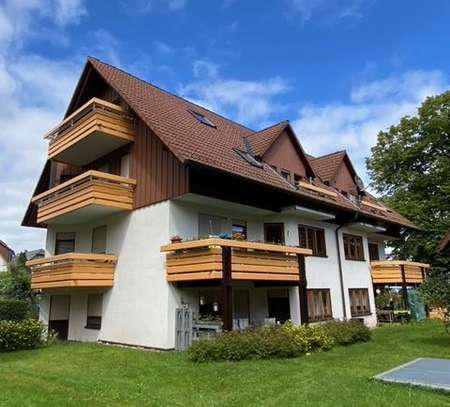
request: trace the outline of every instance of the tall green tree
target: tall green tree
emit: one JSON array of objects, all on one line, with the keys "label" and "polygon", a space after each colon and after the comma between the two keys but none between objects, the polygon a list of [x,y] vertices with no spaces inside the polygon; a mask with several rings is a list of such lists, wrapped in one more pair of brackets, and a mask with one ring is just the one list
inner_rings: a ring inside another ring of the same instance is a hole
[{"label": "tall green tree", "polygon": [[25,265],[26,261],[26,257],[23,252],[16,257],[16,259],[8,264],[7,271],[0,273],[0,298],[23,300],[33,303],[34,301],[34,295],[31,289],[31,273],[29,268]]},{"label": "tall green tree", "polygon": [[394,257],[403,258],[432,263],[434,270],[448,271],[450,267],[450,260],[448,256],[438,255],[436,249],[441,238],[450,227],[450,90],[440,95],[427,98],[419,108],[416,116],[404,116],[398,124],[393,126],[387,131],[381,131],[378,135],[378,141],[371,151],[371,155],[366,161],[373,188],[382,196],[382,200],[390,207],[413,221],[422,230],[418,231],[406,231],[402,240],[392,242]]}]

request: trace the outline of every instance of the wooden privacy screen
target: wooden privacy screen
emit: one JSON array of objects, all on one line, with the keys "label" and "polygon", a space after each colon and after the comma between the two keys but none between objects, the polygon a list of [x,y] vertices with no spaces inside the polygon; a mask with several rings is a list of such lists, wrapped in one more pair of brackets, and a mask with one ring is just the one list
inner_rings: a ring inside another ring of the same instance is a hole
[{"label": "wooden privacy screen", "polygon": [[168,252],[166,261],[167,281],[172,282],[221,279],[223,275],[222,254],[222,247],[231,247],[231,280],[263,281],[300,281],[298,255],[311,255],[311,250],[301,248],[263,243],[217,239],[205,239],[195,241],[171,244],[162,247],[161,251]]},{"label": "wooden privacy screen", "polygon": [[405,283],[410,284],[419,284],[423,282],[426,268],[429,268],[429,264],[405,261],[375,261],[371,262],[372,280],[374,284],[403,284],[402,269],[404,269],[405,279]]},{"label": "wooden privacy screen", "polygon": [[132,179],[92,170],[90,170],[76,177],[32,198],[32,201],[38,205],[38,210],[37,219],[38,223],[44,223],[54,218],[77,210],[91,205],[118,209],[121,210],[129,210],[133,209],[133,192],[136,181]]},{"label": "wooden privacy screen", "polygon": [[25,264],[30,267],[32,273],[31,284],[31,289],[59,288],[82,287],[113,287],[114,271],[115,265],[117,261],[117,257],[112,255],[76,253],[65,254],[29,261]]}]

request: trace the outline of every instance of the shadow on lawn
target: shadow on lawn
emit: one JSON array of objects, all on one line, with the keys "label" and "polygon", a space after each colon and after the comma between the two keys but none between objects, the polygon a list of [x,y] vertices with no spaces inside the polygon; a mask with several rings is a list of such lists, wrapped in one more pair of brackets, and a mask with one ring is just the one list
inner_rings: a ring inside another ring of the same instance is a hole
[{"label": "shadow on lawn", "polygon": [[447,334],[443,329],[442,335],[436,336],[438,335],[429,336],[431,337],[426,337],[414,338],[410,339],[410,342],[419,344],[437,346],[445,348],[448,352],[449,358],[450,356],[450,334]]}]

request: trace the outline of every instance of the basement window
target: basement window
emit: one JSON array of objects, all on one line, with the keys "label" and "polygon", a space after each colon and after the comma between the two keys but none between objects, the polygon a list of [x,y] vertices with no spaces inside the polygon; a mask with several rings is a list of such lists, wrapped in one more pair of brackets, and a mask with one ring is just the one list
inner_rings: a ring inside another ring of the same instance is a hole
[{"label": "basement window", "polygon": [[206,125],[210,127],[216,128],[216,125],[210,121],[207,117],[197,112],[191,111],[191,114],[201,123]]}]

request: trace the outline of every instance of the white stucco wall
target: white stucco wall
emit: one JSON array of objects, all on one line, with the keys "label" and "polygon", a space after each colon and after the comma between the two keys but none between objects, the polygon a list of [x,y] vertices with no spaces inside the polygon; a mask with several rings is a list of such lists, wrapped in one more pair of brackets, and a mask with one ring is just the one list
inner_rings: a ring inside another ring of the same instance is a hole
[{"label": "white stucco wall", "polygon": [[[115,215],[87,225],[67,225],[49,226],[46,247],[47,255],[54,255],[56,232],[76,232],[75,251],[80,252],[90,252],[92,244],[92,228],[107,224],[107,252],[119,256],[115,270],[114,287],[103,292],[103,304],[102,327],[100,331],[86,329],[87,295],[95,290],[70,290],[71,296],[69,339],[84,341],[93,341],[97,340],[165,349],[173,349],[175,338],[175,309],[184,303],[196,310],[198,306],[198,289],[180,289],[166,281],[164,262],[165,257],[160,251],[160,246],[169,242],[171,236],[179,235],[184,239],[198,238],[198,214],[203,213],[227,217],[231,229],[232,218],[247,221],[247,231],[249,240],[264,240],[264,222],[283,222],[285,226],[285,239],[287,245],[298,245],[298,225],[301,224],[324,228],[327,257],[306,257],[306,270],[308,288],[330,288],[333,318],[344,318],[335,237],[336,225],[290,215],[260,213],[255,209],[225,203],[212,205],[210,199],[203,204],[188,202],[168,201],[128,213]],[[350,319],[349,288],[368,288],[372,315],[365,318],[365,322],[372,326],[376,323],[375,309],[368,257],[367,235],[344,228],[340,233],[340,242],[344,279],[344,289],[347,315]],[[362,262],[345,260],[342,238],[342,231],[363,236],[366,261]],[[248,282],[251,318],[261,320],[268,316],[267,288],[256,288]],[[297,287],[289,287],[291,318],[295,324],[300,322]],[[49,297],[44,295],[41,304],[41,319],[48,323]]]},{"label": "white stucco wall", "polygon": [[[198,215],[202,213],[226,217],[231,228],[231,220],[237,218],[247,222],[248,240],[264,240],[264,223],[271,222],[282,222],[285,226],[285,240],[288,245],[297,246],[299,241],[298,228],[299,224],[322,228],[325,230],[325,238],[327,257],[307,257],[305,261],[308,288],[323,288],[330,289],[333,317],[339,319],[345,318],[344,316],[335,232],[337,225],[330,223],[316,221],[298,216],[276,214],[255,216],[248,212],[235,213],[229,204],[205,205],[194,203],[172,201],[170,205],[170,235],[178,235],[185,239],[198,238]],[[376,315],[370,270],[367,234],[347,228],[342,228],[339,232],[339,238],[342,262],[346,313],[346,318],[351,318],[348,288],[367,288],[368,290],[372,315],[364,317],[365,322],[370,326],[376,325]],[[342,233],[352,233],[363,237],[365,256],[365,261],[353,261],[345,260]],[[300,320],[298,301],[298,287],[290,287],[291,319],[297,324]],[[181,305],[177,298],[177,294],[173,295],[174,307]],[[384,253],[382,241],[380,244],[380,253]],[[178,289],[173,288],[174,294]],[[267,309],[261,312],[266,313]]]},{"label": "white stucco wall", "polygon": [[164,202],[124,214],[120,214],[86,225],[68,225],[48,226],[46,251],[51,256],[54,252],[56,232],[67,231],[76,232],[75,251],[87,253],[91,252],[92,240],[92,228],[107,224],[107,253],[118,255],[118,260],[114,276],[114,288],[104,291],[103,305],[102,327],[100,331],[85,329],[87,306],[87,294],[96,291],[90,290],[72,295],[69,329],[69,339],[80,340],[98,340],[166,349],[173,347],[173,328],[169,329],[171,314],[169,317],[169,301],[174,301],[170,295],[171,288],[166,281],[164,266],[164,257],[159,250],[160,246],[169,242],[169,202]]}]

